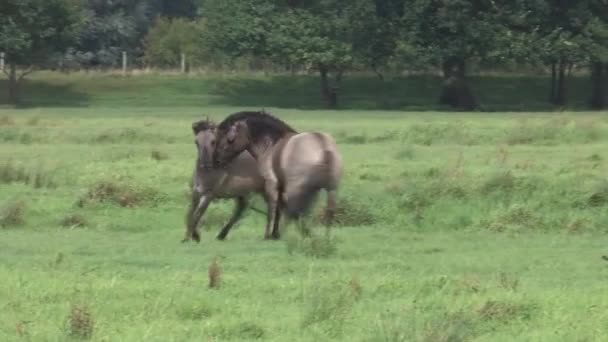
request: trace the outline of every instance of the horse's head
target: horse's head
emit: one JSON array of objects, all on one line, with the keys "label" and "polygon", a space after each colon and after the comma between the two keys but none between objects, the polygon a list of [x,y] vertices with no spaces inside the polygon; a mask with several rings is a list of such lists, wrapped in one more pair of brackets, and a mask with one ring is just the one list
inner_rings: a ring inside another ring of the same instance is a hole
[{"label": "horse's head", "polygon": [[214,154],[213,162],[215,166],[221,166],[226,164],[236,157],[238,155],[249,147],[250,143],[249,132],[249,128],[245,120],[239,120],[230,125],[229,127],[225,128],[220,127],[217,131],[217,145]]},{"label": "horse's head", "polygon": [[210,169],[213,165],[213,157],[216,146],[216,133],[217,129],[215,125],[207,119],[193,123],[192,127],[195,139],[194,140],[197,150],[197,164],[204,169]]}]

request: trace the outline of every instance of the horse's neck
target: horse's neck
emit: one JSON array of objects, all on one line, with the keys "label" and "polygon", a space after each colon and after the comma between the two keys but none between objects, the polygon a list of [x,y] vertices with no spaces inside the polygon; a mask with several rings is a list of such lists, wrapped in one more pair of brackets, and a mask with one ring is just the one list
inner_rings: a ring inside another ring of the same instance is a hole
[{"label": "horse's neck", "polygon": [[282,140],[288,139],[296,133],[287,133],[278,140],[274,141],[271,137],[267,136],[263,138],[259,141],[249,146],[248,151],[255,159],[259,161],[267,157],[272,153],[273,147],[277,144]]}]

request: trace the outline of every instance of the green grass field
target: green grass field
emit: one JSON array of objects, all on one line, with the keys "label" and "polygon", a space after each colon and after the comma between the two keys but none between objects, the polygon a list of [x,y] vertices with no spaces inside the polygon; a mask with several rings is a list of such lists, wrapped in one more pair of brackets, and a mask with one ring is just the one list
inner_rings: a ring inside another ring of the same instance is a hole
[{"label": "green grass field", "polygon": [[[31,92],[29,109],[0,109],[0,341],[59,341],[89,339],[95,341],[327,341],[608,341],[608,262],[600,258],[608,252],[608,183],[607,179],[608,117],[605,113],[570,112],[462,113],[362,110],[329,111],[305,109],[312,100],[304,99],[301,106],[275,104],[265,107],[301,131],[318,130],[334,134],[346,164],[337,224],[328,239],[313,215],[314,239],[302,239],[293,226],[286,226],[282,241],[263,241],[265,217],[251,210],[223,243],[213,238],[230,213],[232,202],[214,203],[208,210],[201,244],[181,244],[190,178],[196,152],[189,125],[206,114],[217,120],[243,108],[260,109],[259,102],[213,103],[210,89],[177,91],[179,78],[137,92],[139,83],[161,83],[161,77],[107,81],[132,90],[123,94],[100,80],[78,78],[71,80],[49,78],[47,84],[67,83],[69,88],[96,95],[78,106],[67,92],[46,93],[42,78]],[[219,265],[219,287],[209,289],[209,267]],[[44,93],[55,105],[42,103]],[[263,209],[262,200],[256,199],[254,205]]]}]

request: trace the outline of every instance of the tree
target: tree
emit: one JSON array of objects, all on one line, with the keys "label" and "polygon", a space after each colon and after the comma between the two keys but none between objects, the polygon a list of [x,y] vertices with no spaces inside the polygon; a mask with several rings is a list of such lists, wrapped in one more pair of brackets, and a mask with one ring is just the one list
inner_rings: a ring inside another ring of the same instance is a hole
[{"label": "tree", "polygon": [[484,59],[496,50],[495,40],[502,32],[502,27],[495,19],[498,12],[495,3],[490,0],[412,0],[405,3],[405,22],[403,39],[420,55],[426,55],[426,59],[441,66],[444,82],[443,89],[438,102],[461,109],[470,110],[476,107],[476,102],[467,80],[467,63],[473,59]]},{"label": "tree", "polygon": [[[65,0],[2,0],[0,4],[0,51],[5,51],[8,70],[4,72],[8,75],[8,97],[10,102],[14,104],[18,103],[20,98],[20,84],[24,77],[39,67],[45,66],[54,54],[61,52],[74,40],[78,21],[77,9],[73,3]],[[22,68],[21,74],[17,71]]]},{"label": "tree", "polygon": [[298,65],[319,73],[322,99],[327,107],[336,107],[340,81],[344,72],[356,66],[356,58],[366,55],[370,60],[380,60],[357,50],[366,45],[356,40],[370,38],[362,33],[372,25],[367,25],[366,21],[376,16],[374,0],[353,0],[349,1],[331,0],[293,0],[281,2],[266,0],[208,0],[203,7],[203,14],[207,21],[211,45],[235,57],[247,55],[267,58],[286,66]]},{"label": "tree", "polygon": [[321,1],[315,5],[307,7],[290,8],[276,18],[274,28],[269,37],[269,42],[274,59],[304,66],[319,73],[322,99],[328,108],[333,108],[337,106],[337,98],[342,75],[356,64],[355,58],[358,54],[357,47],[364,44],[358,44],[357,39],[362,38],[367,18],[376,16],[373,2],[364,0],[355,0],[346,2],[337,0],[331,1]]},{"label": "tree", "polygon": [[158,66],[178,66],[180,62],[182,53],[187,55],[192,65],[203,60],[206,52],[203,40],[204,30],[204,23],[179,18],[175,19],[161,18],[157,19],[144,39],[144,59],[146,63]]},{"label": "tree", "polygon": [[588,38],[589,42],[586,50],[590,57],[590,62],[592,89],[590,101],[591,108],[602,109],[608,106],[608,4],[606,1],[598,0],[592,2],[590,8],[595,17],[588,21],[583,30],[583,35]]}]

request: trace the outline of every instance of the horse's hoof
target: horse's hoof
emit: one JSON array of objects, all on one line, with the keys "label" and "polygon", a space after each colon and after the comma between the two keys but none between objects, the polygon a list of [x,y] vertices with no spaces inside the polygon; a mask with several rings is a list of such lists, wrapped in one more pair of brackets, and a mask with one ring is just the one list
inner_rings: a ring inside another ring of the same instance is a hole
[{"label": "horse's hoof", "polygon": [[219,241],[224,241],[226,237],[221,235],[219,235],[215,238]]}]

